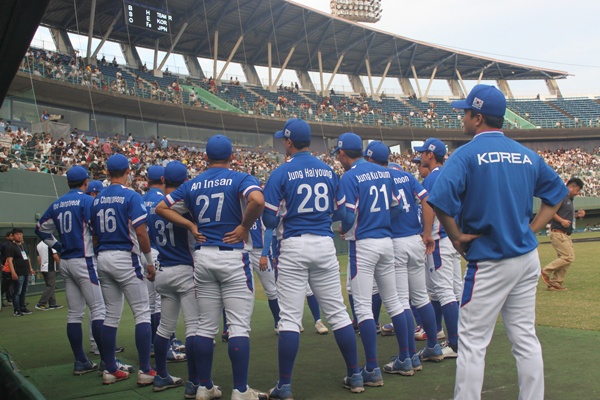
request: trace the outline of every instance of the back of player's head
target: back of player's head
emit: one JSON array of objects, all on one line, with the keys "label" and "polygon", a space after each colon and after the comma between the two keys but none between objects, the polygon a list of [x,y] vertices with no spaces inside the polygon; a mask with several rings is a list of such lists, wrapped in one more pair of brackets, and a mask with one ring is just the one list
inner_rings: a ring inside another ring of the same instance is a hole
[{"label": "back of player's head", "polygon": [[300,119],[296,118],[292,118],[287,121],[282,130],[275,133],[274,136],[276,138],[286,138],[291,140],[295,148],[299,149],[309,147],[311,140],[311,130],[310,125],[306,122]]},{"label": "back of player's head", "polygon": [[88,183],[88,188],[87,186],[86,194],[90,195],[93,193],[100,193],[104,188],[103,184],[101,181],[97,180],[93,180]]},{"label": "back of player's head", "polygon": [[171,161],[165,168],[164,176],[166,187],[177,187],[188,179],[187,167],[179,161]]},{"label": "back of player's head", "polygon": [[362,139],[356,134],[351,132],[347,132],[339,136],[337,143],[337,147],[330,153],[333,155],[343,149],[348,157],[353,159],[363,157],[362,148]]},{"label": "back of player's head", "polygon": [[503,93],[494,86],[482,84],[477,84],[471,91],[465,100],[452,101],[452,106],[457,109],[470,110],[471,113],[482,115],[487,125],[494,128],[500,128],[502,127],[506,110],[506,99]]},{"label": "back of player's head", "polygon": [[211,137],[208,141],[206,145],[206,154],[210,161],[228,161],[233,151],[231,141],[228,137],[218,134]]},{"label": "back of player's head", "polygon": [[68,184],[70,188],[76,188],[80,187],[84,184],[85,180],[90,178],[88,172],[84,167],[78,166],[73,166],[68,170],[66,175]]},{"label": "back of player's head", "polygon": [[129,162],[126,156],[122,154],[115,154],[110,157],[107,161],[107,169],[110,177],[118,178],[124,175],[126,171],[129,167]]},{"label": "back of player's head", "polygon": [[165,168],[159,165],[153,165],[148,169],[147,173],[147,177],[150,185],[156,184],[160,184],[162,183],[162,179],[161,179],[164,175],[165,172]]},{"label": "back of player's head", "polygon": [[383,143],[379,141],[371,141],[367,146],[363,154],[364,156],[369,158],[375,162],[379,164],[387,164],[389,156],[389,150],[387,146]]}]

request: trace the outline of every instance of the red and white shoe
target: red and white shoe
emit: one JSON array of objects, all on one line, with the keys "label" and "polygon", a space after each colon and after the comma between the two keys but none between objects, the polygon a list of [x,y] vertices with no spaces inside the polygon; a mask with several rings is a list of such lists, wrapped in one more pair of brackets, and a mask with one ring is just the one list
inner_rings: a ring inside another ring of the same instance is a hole
[{"label": "red and white shoe", "polygon": [[112,384],[123,380],[129,379],[130,375],[128,371],[117,370],[113,373],[111,373],[105,370],[103,373],[102,378],[102,382],[105,386],[106,385]]},{"label": "red and white shoe", "polygon": [[140,386],[146,386],[150,385],[154,383],[154,378],[156,375],[156,370],[152,369],[151,368],[149,372],[144,372],[140,370],[138,373],[137,384]]}]

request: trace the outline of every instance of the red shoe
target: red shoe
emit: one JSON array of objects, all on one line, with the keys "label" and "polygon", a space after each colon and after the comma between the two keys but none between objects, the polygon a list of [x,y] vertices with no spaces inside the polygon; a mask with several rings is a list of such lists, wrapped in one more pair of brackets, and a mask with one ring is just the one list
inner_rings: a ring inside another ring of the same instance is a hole
[{"label": "red shoe", "polygon": [[103,373],[102,378],[102,382],[105,386],[106,385],[112,384],[123,380],[129,379],[130,375],[129,372],[124,371],[120,370],[116,370],[113,374],[105,370]]},{"label": "red shoe", "polygon": [[146,386],[150,385],[154,383],[154,378],[156,375],[156,370],[152,369],[151,368],[149,372],[144,372],[140,370],[138,373],[137,384],[140,386]]}]

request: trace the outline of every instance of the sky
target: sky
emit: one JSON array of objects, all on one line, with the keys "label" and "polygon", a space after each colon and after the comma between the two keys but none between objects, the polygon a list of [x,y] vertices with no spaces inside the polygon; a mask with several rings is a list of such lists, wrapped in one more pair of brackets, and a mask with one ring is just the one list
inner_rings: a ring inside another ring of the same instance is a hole
[{"label": "sky", "polygon": [[[425,2],[400,0],[382,0],[383,16],[378,23],[365,25],[390,33],[479,55],[527,65],[565,71],[572,75],[566,79],[557,81],[564,97],[591,96],[600,96],[600,31],[597,20],[600,13],[600,0],[572,0],[568,2],[555,0],[505,0],[501,1],[485,0],[477,2],[462,0],[429,0]],[[517,97],[549,96],[545,81],[539,80],[526,82],[510,81],[512,92]],[[298,2],[305,6],[329,13],[330,0],[303,0]],[[46,48],[53,46],[48,30],[40,27],[33,42],[34,46],[43,41]],[[430,96],[448,96],[450,92],[444,80],[432,84]],[[114,56],[123,61],[118,44],[106,44],[101,51],[110,60]],[[171,56],[167,62],[170,70],[185,72],[184,60],[179,56]],[[387,93],[401,93],[396,79],[387,79],[383,86]],[[341,75],[333,82],[337,90],[350,91],[349,82]],[[137,50],[150,68],[153,62],[153,50]],[[87,45],[85,37],[70,36],[75,48],[85,49]],[[233,66],[226,71],[226,76],[239,76],[241,81],[245,80],[239,67]],[[212,75],[212,60],[201,60],[200,63],[207,75]],[[286,71],[282,77],[284,84],[297,80],[294,71]],[[477,82],[466,82],[468,89]],[[421,79],[421,88],[425,87],[427,82]],[[316,85],[319,80],[313,76],[313,81]],[[262,77],[267,72],[258,70]]]}]

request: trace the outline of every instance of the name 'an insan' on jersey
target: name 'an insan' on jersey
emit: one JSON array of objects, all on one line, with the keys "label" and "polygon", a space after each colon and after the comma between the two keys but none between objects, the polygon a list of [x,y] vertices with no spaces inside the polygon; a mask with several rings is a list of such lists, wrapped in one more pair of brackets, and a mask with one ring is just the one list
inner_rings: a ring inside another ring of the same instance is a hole
[{"label": "name 'an insan' on jersey", "polygon": [[60,242],[62,246],[61,258],[68,259],[90,257],[94,256],[94,252],[90,227],[91,207],[94,199],[79,189],[72,189],[56,201],[48,208],[36,226],[36,234],[43,239],[46,244],[52,246],[58,241],[53,235],[54,229],[58,230]]},{"label": "name 'an insan' on jersey", "polygon": [[[156,205],[165,199],[164,194],[159,189],[153,188],[144,196],[144,203],[147,208],[148,213],[147,218],[147,224],[149,236],[152,245],[158,252],[157,260],[160,267],[168,267],[180,265],[188,265],[193,267],[193,256],[195,241],[189,230],[174,224],[156,214]],[[187,213],[183,215],[191,221],[193,221],[191,214]]]},{"label": "name 'an insan' on jersey", "polygon": [[93,203],[91,215],[92,226],[94,234],[98,239],[98,252],[113,250],[131,251],[136,254],[140,254],[139,244],[135,228],[146,222],[147,213],[141,196],[137,193],[120,184],[111,184],[100,193]]},{"label": "name 'an insan' on jersey", "polygon": [[[423,187],[430,193],[442,169],[442,168],[438,166],[432,170],[428,176],[424,179],[423,183]],[[440,222],[438,218],[434,214],[434,219],[432,229],[432,239],[437,240],[447,237],[447,234],[443,226]]]},{"label": "name 'an insan' on jersey", "polygon": [[416,199],[422,200],[428,196],[428,192],[417,180],[412,174],[406,172],[391,169],[392,176],[395,185],[394,189],[397,194],[399,205],[403,210],[398,216],[392,219],[392,237],[396,238],[412,236],[422,233],[423,229],[420,214],[420,205]]},{"label": "name 'an insan' on jersey", "polygon": [[337,197],[339,179],[331,167],[305,151],[296,153],[285,163],[273,171],[264,189],[265,201],[265,212],[281,218],[281,231],[283,239],[308,234],[333,237],[331,225],[333,212],[337,209]]},{"label": "name 'an insan' on jersey", "polygon": [[392,236],[390,207],[398,206],[399,202],[394,191],[395,184],[392,178],[392,170],[373,163],[369,163],[362,159],[358,159],[342,177],[340,181],[340,196],[345,199],[345,206],[347,211],[356,214],[356,219],[351,229],[346,232],[346,240],[357,240],[371,238],[383,238]]},{"label": "name 'an insan' on jersey", "polygon": [[533,210],[533,197],[539,197],[545,204],[556,205],[567,195],[568,191],[563,181],[552,168],[547,165],[539,155],[513,140],[505,137],[503,133],[494,131],[477,134],[469,143],[456,149],[448,160],[428,198],[429,203],[451,216],[458,216],[458,223],[462,232],[469,234],[478,234],[482,236],[472,241],[468,250],[466,260],[473,261],[510,258],[526,254],[537,247],[538,242],[529,225]]},{"label": "name 'an insan' on jersey", "polygon": [[[248,174],[234,171],[226,168],[215,167],[209,169],[190,181],[183,183],[178,189],[166,196],[165,201],[168,207],[182,214],[190,211],[199,230],[206,236],[206,240],[201,246],[216,246],[241,249],[245,247],[244,243],[227,244],[222,241],[226,233],[233,231],[242,221],[247,202],[247,197],[254,191],[261,191],[258,179]],[[201,247],[197,243],[196,248]]]}]

